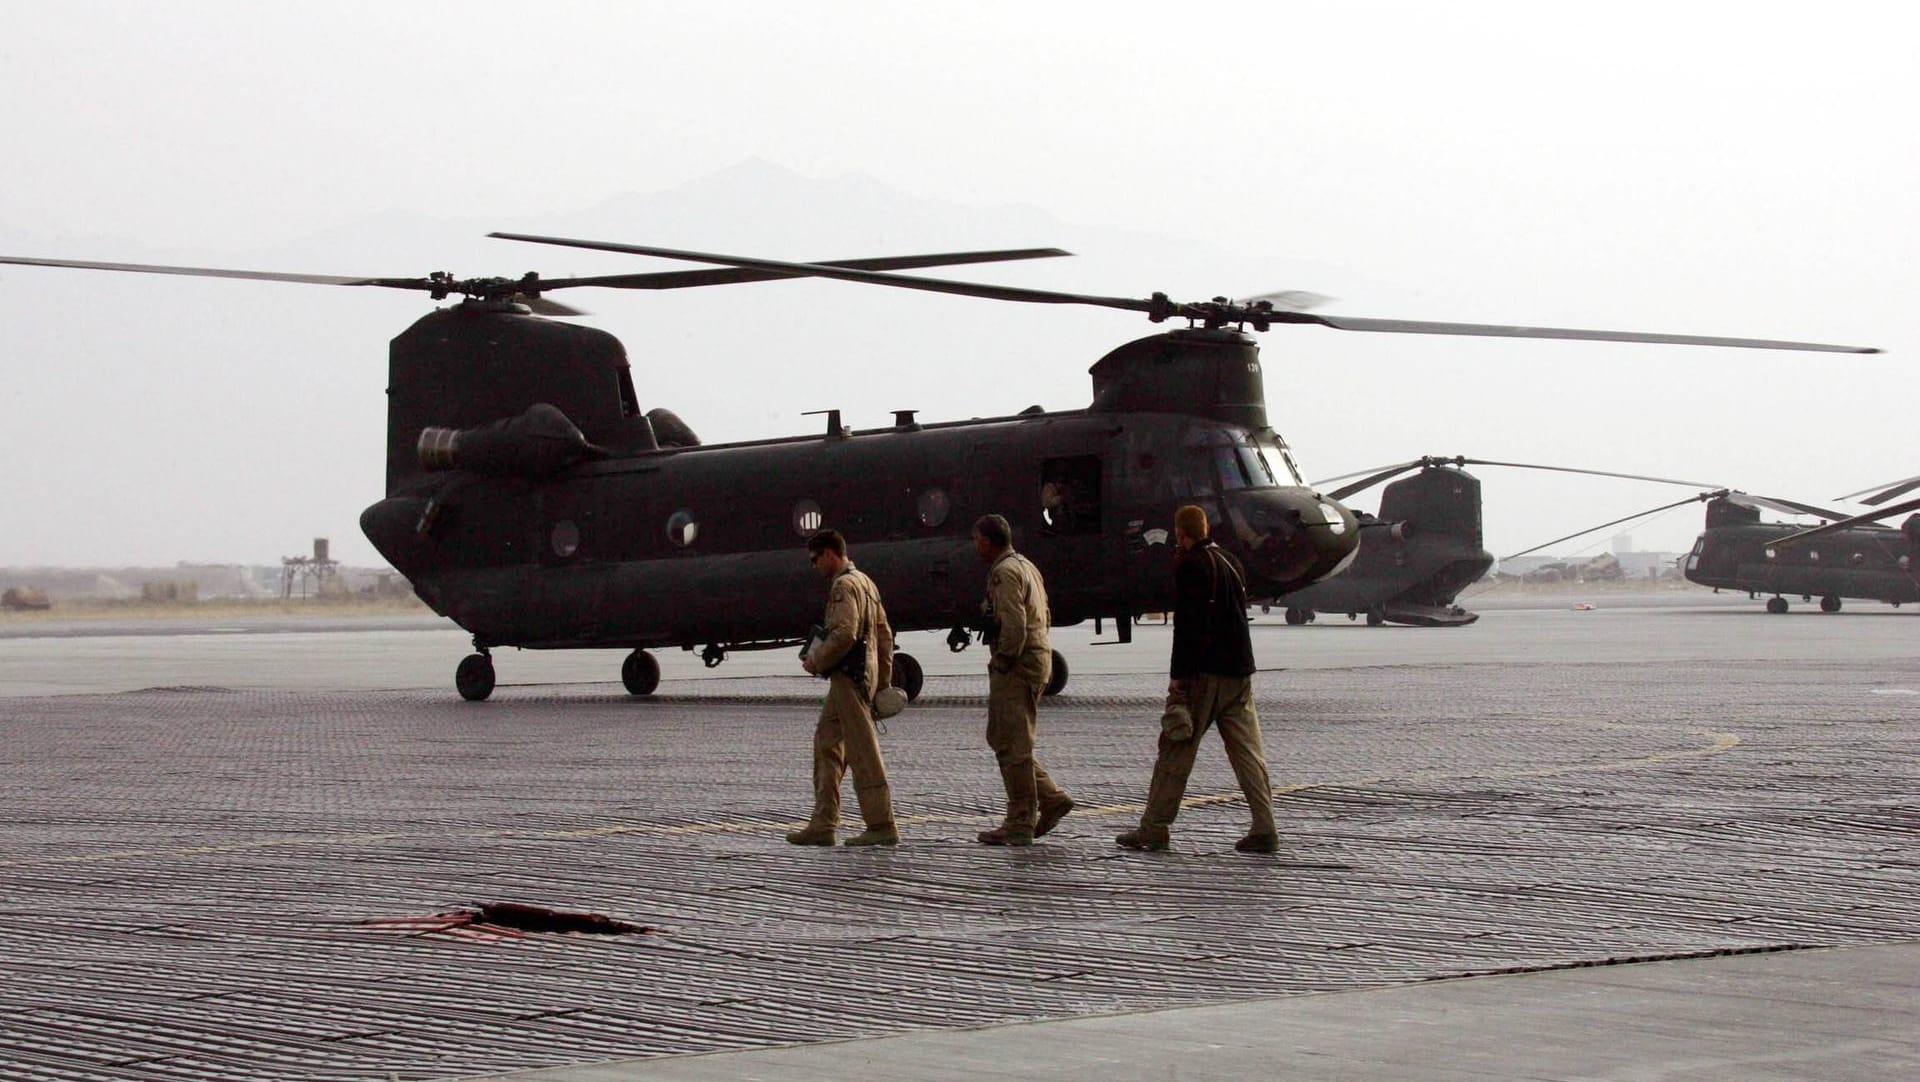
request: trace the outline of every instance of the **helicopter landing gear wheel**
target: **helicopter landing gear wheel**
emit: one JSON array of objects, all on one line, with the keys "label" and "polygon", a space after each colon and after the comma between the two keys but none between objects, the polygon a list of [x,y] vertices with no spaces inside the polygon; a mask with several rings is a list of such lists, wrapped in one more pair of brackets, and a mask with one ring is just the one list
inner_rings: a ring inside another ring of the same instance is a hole
[{"label": "helicopter landing gear wheel", "polygon": [[489,655],[482,653],[475,653],[464,658],[457,667],[455,677],[456,688],[463,699],[469,701],[481,701],[487,699],[494,689],[496,681],[495,671]]},{"label": "helicopter landing gear wheel", "polygon": [[946,638],[946,643],[950,652],[958,653],[967,649],[971,641],[971,636],[966,627],[956,625],[949,632]]},{"label": "helicopter landing gear wheel", "polygon": [[1820,602],[1820,608],[1823,613],[1832,613],[1839,612],[1842,607],[1841,597],[1829,595],[1822,598]]},{"label": "helicopter landing gear wheel", "polygon": [[1373,627],[1381,626],[1387,621],[1383,611],[1377,607],[1368,610],[1366,614],[1366,621],[1368,626]]},{"label": "helicopter landing gear wheel", "polygon": [[1053,650],[1051,656],[1051,674],[1042,694],[1048,697],[1056,696],[1064,689],[1068,682],[1069,676],[1069,669],[1065,658],[1059,651]]},{"label": "helicopter landing gear wheel", "polygon": [[1784,597],[1776,596],[1766,601],[1766,611],[1771,614],[1785,614],[1790,606]]},{"label": "helicopter landing gear wheel", "polygon": [[657,688],[660,678],[660,670],[658,662],[651,653],[645,650],[636,649],[624,660],[621,669],[622,684],[632,696],[648,696]]},{"label": "helicopter landing gear wheel", "polygon": [[921,664],[909,654],[896,651],[893,655],[893,666],[891,684],[905,693],[909,702],[917,701],[924,683],[924,674]]},{"label": "helicopter landing gear wheel", "polygon": [[1287,607],[1284,612],[1284,619],[1286,624],[1296,626],[1312,622],[1313,614],[1311,610],[1294,607]]}]

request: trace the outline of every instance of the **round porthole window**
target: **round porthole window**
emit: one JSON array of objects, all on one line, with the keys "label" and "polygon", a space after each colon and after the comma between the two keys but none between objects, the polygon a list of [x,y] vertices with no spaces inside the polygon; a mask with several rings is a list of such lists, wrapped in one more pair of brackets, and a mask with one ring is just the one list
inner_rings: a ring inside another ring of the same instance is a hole
[{"label": "round porthole window", "polygon": [[792,516],[792,524],[797,533],[804,537],[809,537],[820,530],[824,523],[824,515],[819,505],[813,500],[801,500],[794,505]]},{"label": "round porthole window", "polygon": [[699,525],[691,512],[684,508],[673,513],[667,524],[668,539],[677,547],[685,548],[693,544],[698,535]]},{"label": "round porthole window", "polygon": [[1777,549],[1770,547],[1764,550],[1765,559],[1772,560],[1777,557]]},{"label": "round porthole window", "polygon": [[942,488],[934,487],[923,490],[918,496],[916,508],[917,519],[920,525],[927,528],[934,528],[943,524],[947,519],[951,510],[949,498]]},{"label": "round porthole window", "polygon": [[576,524],[569,520],[561,520],[554,525],[550,533],[550,542],[553,553],[558,557],[565,558],[573,556],[578,550],[580,542],[580,533]]},{"label": "round porthole window", "polygon": [[1818,550],[1813,550],[1808,553],[1808,561],[1816,563],[1820,561],[1821,557]]}]

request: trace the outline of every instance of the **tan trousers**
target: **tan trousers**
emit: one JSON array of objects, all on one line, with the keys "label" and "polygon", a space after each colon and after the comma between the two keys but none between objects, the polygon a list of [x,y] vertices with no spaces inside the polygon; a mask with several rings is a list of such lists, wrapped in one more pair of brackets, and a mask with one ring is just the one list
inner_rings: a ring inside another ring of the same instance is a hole
[{"label": "tan trousers", "polygon": [[1034,756],[1038,704],[1045,685],[1028,681],[1013,673],[990,672],[986,741],[997,757],[1007,796],[1007,813],[1002,828],[1029,833],[1034,829],[1039,806],[1059,803],[1066,795]]},{"label": "tan trousers", "polygon": [[813,777],[815,800],[809,827],[832,829],[838,825],[841,807],[840,786],[849,767],[853,775],[855,794],[866,827],[891,827],[894,823],[890,790],[869,703],[846,675],[833,675],[819,718],[813,742]]},{"label": "tan trousers", "polygon": [[1202,674],[1187,680],[1188,705],[1195,725],[1191,739],[1176,742],[1162,732],[1147,802],[1141,821],[1142,830],[1163,831],[1171,827],[1178,813],[1197,754],[1199,742],[1209,726],[1217,722],[1234,775],[1250,808],[1253,833],[1275,833],[1271,786],[1249,677],[1232,677]]}]

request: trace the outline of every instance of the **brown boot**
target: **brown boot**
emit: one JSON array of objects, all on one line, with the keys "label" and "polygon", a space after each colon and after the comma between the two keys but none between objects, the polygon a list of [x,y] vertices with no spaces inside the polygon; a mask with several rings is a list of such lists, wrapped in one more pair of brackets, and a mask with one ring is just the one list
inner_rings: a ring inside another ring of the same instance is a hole
[{"label": "brown boot", "polygon": [[1116,845],[1128,849],[1148,851],[1167,851],[1170,847],[1170,834],[1164,830],[1155,830],[1145,827],[1118,835],[1115,839]]},{"label": "brown boot", "polygon": [[1049,834],[1075,806],[1071,798],[1063,794],[1057,801],[1042,806],[1033,832],[1035,839]]},{"label": "brown boot", "polygon": [[1032,845],[1034,837],[1032,832],[1016,830],[1003,826],[988,831],[980,832],[977,836],[978,842],[984,845],[997,846],[1024,847]]},{"label": "brown boot", "polygon": [[848,838],[843,844],[850,847],[859,846],[890,846],[897,845],[900,839],[897,829],[892,823],[876,826],[871,826],[859,834]]},{"label": "brown boot", "polygon": [[836,840],[834,827],[810,825],[801,830],[787,833],[785,837],[789,844],[804,846],[833,846]]},{"label": "brown boot", "polygon": [[1269,832],[1251,832],[1236,842],[1234,847],[1237,851],[1251,853],[1276,853],[1279,847],[1277,833]]}]

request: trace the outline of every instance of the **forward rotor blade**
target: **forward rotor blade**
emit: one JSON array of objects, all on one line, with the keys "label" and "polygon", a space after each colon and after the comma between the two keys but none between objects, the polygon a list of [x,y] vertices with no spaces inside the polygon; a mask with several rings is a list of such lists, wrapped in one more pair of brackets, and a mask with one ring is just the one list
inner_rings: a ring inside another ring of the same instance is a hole
[{"label": "forward rotor blade", "polygon": [[[729,268],[711,270],[609,275],[542,280],[542,286],[547,289],[588,286],[628,289],[661,290],[778,280],[803,276],[797,273],[778,273],[770,271]],[[1074,254],[1058,248],[1033,248],[823,261],[817,265],[847,269],[887,271],[940,266],[1064,257]]]},{"label": "forward rotor blade", "polygon": [[1839,497],[1839,499],[1851,500],[1864,496],[1859,502],[1871,506],[1886,502],[1920,486],[1920,475],[1874,486]]},{"label": "forward rotor blade", "polygon": [[1539,327],[1474,324],[1332,316],[1307,316],[1285,322],[1314,322],[1337,329],[1374,332],[1601,341],[1872,354],[1883,352],[1877,348],[1761,339]]},{"label": "forward rotor blade", "polygon": [[1504,561],[1530,554],[1544,548],[1581,537],[1594,532],[1692,503],[1704,501],[1725,494],[1723,489],[1721,492],[1704,493],[1616,519],[1546,542],[1501,558]]},{"label": "forward rotor blade", "polygon": [[1861,525],[1875,523],[1880,519],[1920,509],[1920,497],[1879,509],[1872,513],[1843,519],[1779,538],[1771,543],[1777,545],[1789,545]]}]

